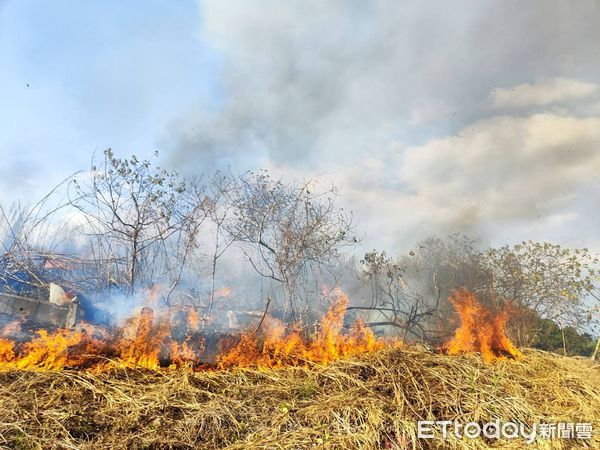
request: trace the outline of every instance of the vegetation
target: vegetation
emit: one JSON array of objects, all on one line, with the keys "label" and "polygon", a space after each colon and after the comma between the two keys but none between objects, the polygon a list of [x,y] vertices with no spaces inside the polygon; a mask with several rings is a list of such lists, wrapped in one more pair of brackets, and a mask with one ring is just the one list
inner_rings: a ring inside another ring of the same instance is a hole
[{"label": "vegetation", "polygon": [[[0,445],[6,448],[152,449],[191,449],[320,448],[343,449],[429,448],[520,449],[525,445],[522,439],[501,440],[457,439],[451,434],[446,441],[416,439],[418,420],[459,420],[462,424],[472,421],[483,423],[497,418],[526,423],[591,422],[596,430],[600,425],[600,367],[588,360],[568,358],[539,351],[527,351],[524,359],[501,361],[493,365],[484,364],[478,356],[452,357],[415,350],[387,350],[328,365],[277,370],[241,370],[229,372],[146,372],[120,369],[97,375],[78,372],[0,373]],[[600,437],[596,432],[590,442],[567,439],[539,439],[536,443],[539,448],[598,448]]]},{"label": "vegetation", "polygon": [[[365,282],[369,302],[353,309],[371,311],[371,324],[390,326],[397,329],[402,336],[434,343],[445,340],[456,324],[448,320],[452,309],[448,299],[452,291],[464,287],[476,293],[477,297],[492,310],[498,313],[505,311],[510,315],[510,333],[519,346],[531,346],[566,354],[593,355],[595,343],[590,332],[598,323],[599,318],[596,305],[597,259],[591,255],[588,249],[570,249],[548,243],[526,242],[510,247],[479,249],[475,242],[463,236],[451,236],[446,239],[429,239],[420,243],[409,255],[394,259],[383,252],[368,252],[361,261],[362,269],[360,276]],[[560,345],[556,344],[557,333],[560,338]]]},{"label": "vegetation", "polygon": [[118,159],[109,148],[104,153],[104,160],[100,166],[91,165],[89,184],[73,180],[76,195],[71,204],[82,214],[86,221],[81,231],[90,237],[90,246],[100,271],[108,271],[103,277],[126,288],[129,294],[133,294],[136,289],[154,281],[160,268],[159,276],[171,273],[173,263],[178,267],[184,263],[191,245],[196,238],[199,224],[204,218],[200,206],[186,197],[191,184],[180,179],[177,173],[154,167],[149,160],[140,161],[136,156],[126,159]]},{"label": "vegetation", "polygon": [[[0,257],[0,280],[3,290],[39,296],[51,280],[76,291],[96,294],[97,305],[133,302],[150,288],[158,292],[164,307],[193,306],[204,316],[212,316],[215,306],[265,311],[288,321],[300,321],[311,326],[328,306],[323,287],[334,288],[341,283],[349,292],[352,303],[348,310],[382,332],[395,334],[403,339],[436,346],[448,339],[456,326],[448,299],[454,289],[468,288],[492,311],[510,313],[510,335],[519,346],[530,346],[570,354],[594,355],[592,336],[599,324],[598,259],[587,249],[570,249],[549,243],[529,242],[489,249],[466,237],[457,235],[420,241],[410,253],[396,256],[384,250],[367,252],[357,263],[345,251],[357,243],[351,214],[337,206],[338,188],[308,181],[274,179],[268,172],[222,173],[190,179],[156,166],[157,154],[152,159],[119,158],[108,148],[98,162],[93,162],[86,178],[79,174],[63,183],[34,208],[0,209],[0,223],[4,252]],[[228,285],[241,287],[225,306],[218,290]],[[66,200],[50,207],[50,199],[62,192],[65,183],[70,186]]]},{"label": "vegetation", "polygon": [[531,343],[531,347],[554,352],[572,355],[590,356],[594,353],[596,346],[596,341],[590,333],[584,332],[580,333],[575,328],[568,326],[561,329],[556,323],[548,319],[538,319],[538,325],[535,327],[539,330]]}]

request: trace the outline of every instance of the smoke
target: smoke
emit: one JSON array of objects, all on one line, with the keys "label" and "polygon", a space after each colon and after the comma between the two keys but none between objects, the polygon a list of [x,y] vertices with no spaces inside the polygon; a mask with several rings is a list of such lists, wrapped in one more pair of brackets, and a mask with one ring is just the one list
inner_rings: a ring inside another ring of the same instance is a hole
[{"label": "smoke", "polygon": [[[453,161],[442,151],[435,151],[437,182],[430,186],[415,180],[420,177],[431,181],[432,174],[410,166],[415,157],[405,155],[435,146],[436,138],[453,135],[497,114],[496,106],[502,104],[504,114],[512,114],[510,107],[516,104],[524,114],[521,100],[509,100],[513,87],[562,76],[550,99],[577,101],[587,93],[600,72],[598,57],[600,5],[592,1],[575,8],[568,2],[408,2],[379,1],[375,2],[288,2],[268,1],[260,7],[241,1],[224,2],[202,1],[203,20],[201,35],[222,57],[220,106],[216,109],[199,109],[173,121],[163,143],[171,151],[171,163],[185,170],[209,170],[230,166],[244,170],[267,166],[279,173],[323,174],[344,188],[346,206],[355,209],[372,245],[402,245],[403,235],[412,234],[418,238],[431,233],[455,231],[485,232],[482,217],[501,220],[508,215],[497,207],[498,215],[484,213],[462,196],[451,198],[448,207],[460,206],[459,217],[431,213],[439,201],[429,201],[432,191],[445,188],[444,179],[452,178]],[[483,203],[504,185],[494,177],[487,180]],[[506,158],[506,166],[518,167],[517,150],[491,158]],[[527,220],[531,212],[521,206],[509,216]],[[542,97],[538,104],[548,102],[539,86],[534,94]]]}]

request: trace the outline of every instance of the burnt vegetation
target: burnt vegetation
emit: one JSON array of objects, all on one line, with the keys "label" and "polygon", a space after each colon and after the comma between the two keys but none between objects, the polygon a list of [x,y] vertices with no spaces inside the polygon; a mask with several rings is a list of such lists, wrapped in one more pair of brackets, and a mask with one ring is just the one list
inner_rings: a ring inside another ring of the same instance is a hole
[{"label": "burnt vegetation", "polygon": [[[568,249],[552,243],[527,242],[489,249],[462,235],[427,239],[398,255],[375,249],[357,258],[359,240],[352,214],[339,207],[339,188],[317,182],[277,179],[267,172],[223,173],[186,178],[157,166],[157,159],[118,158],[109,149],[84,173],[69,177],[36,205],[0,208],[3,251],[0,261],[1,300],[7,305],[26,297],[39,309],[59,294],[62,311],[76,303],[82,310],[70,327],[40,325],[31,311],[6,310],[0,317],[0,448],[110,448],[169,449],[218,448],[439,448],[441,441],[417,439],[417,420],[451,420],[483,422],[498,417],[525,423],[594,422],[600,413],[598,342],[592,334],[598,324],[598,259],[587,249]],[[470,441],[471,448],[522,448],[522,440],[478,440]],[[540,445],[567,448],[598,444],[597,433],[588,440],[540,440]],[[464,448],[464,441],[451,437],[443,442],[444,448]]]},{"label": "burnt vegetation", "polygon": [[483,248],[467,237],[457,235],[420,241],[409,252],[395,256],[385,251],[373,250],[356,259],[359,238],[352,214],[339,207],[339,188],[312,180],[282,180],[265,171],[241,173],[225,172],[186,178],[157,166],[158,154],[147,160],[116,157],[110,149],[94,160],[87,172],[70,176],[34,206],[16,205],[0,208],[0,221],[3,245],[0,260],[0,280],[3,292],[45,299],[51,282],[77,293],[87,322],[111,324],[124,318],[152,292],[155,308],[167,310],[171,315],[192,309],[203,326],[243,326],[234,313],[245,311],[248,324],[271,316],[288,323],[303,323],[305,333],[313,331],[330,304],[332,290],[341,285],[351,296],[344,327],[349,328],[357,318],[377,333],[436,348],[447,340],[458,325],[449,298],[456,289],[467,288],[494,314],[509,310],[508,334],[518,346],[596,357],[599,343],[592,335],[598,324],[597,258],[587,249],[568,249],[555,244],[530,242],[495,248]]}]

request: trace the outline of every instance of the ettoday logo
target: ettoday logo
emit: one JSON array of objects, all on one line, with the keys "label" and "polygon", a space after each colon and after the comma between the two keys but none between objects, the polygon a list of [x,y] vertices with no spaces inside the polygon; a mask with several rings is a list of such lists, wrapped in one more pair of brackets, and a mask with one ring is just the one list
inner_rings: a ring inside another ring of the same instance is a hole
[{"label": "ettoday logo", "polygon": [[592,423],[538,423],[528,426],[520,422],[501,422],[499,418],[495,420],[482,424],[475,422],[462,423],[450,420],[438,421],[418,421],[417,438],[422,439],[432,439],[436,438],[447,439],[451,433],[458,439],[468,438],[473,439],[483,437],[490,439],[513,439],[522,438],[530,445],[537,439],[570,439],[589,440],[592,436]]}]

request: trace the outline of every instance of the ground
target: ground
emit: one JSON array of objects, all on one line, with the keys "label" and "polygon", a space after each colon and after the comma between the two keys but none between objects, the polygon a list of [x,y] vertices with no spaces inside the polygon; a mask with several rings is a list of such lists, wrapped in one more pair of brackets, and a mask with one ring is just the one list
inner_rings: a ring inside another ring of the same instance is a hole
[{"label": "ground", "polygon": [[284,449],[327,448],[335,449],[474,448],[526,448],[524,440],[417,439],[417,420],[452,420],[484,422],[497,418],[532,424],[538,422],[591,422],[595,430],[591,440],[556,439],[535,441],[533,448],[600,448],[600,366],[582,358],[568,358],[537,351],[526,351],[523,359],[484,363],[478,355],[452,357],[416,349],[389,349],[326,365],[278,369],[251,369],[194,373],[182,371],[144,371],[119,368],[100,374],[64,370],[53,372],[0,372],[0,447],[9,449],[113,449],[174,449],[219,448],[242,449],[269,448]]}]

